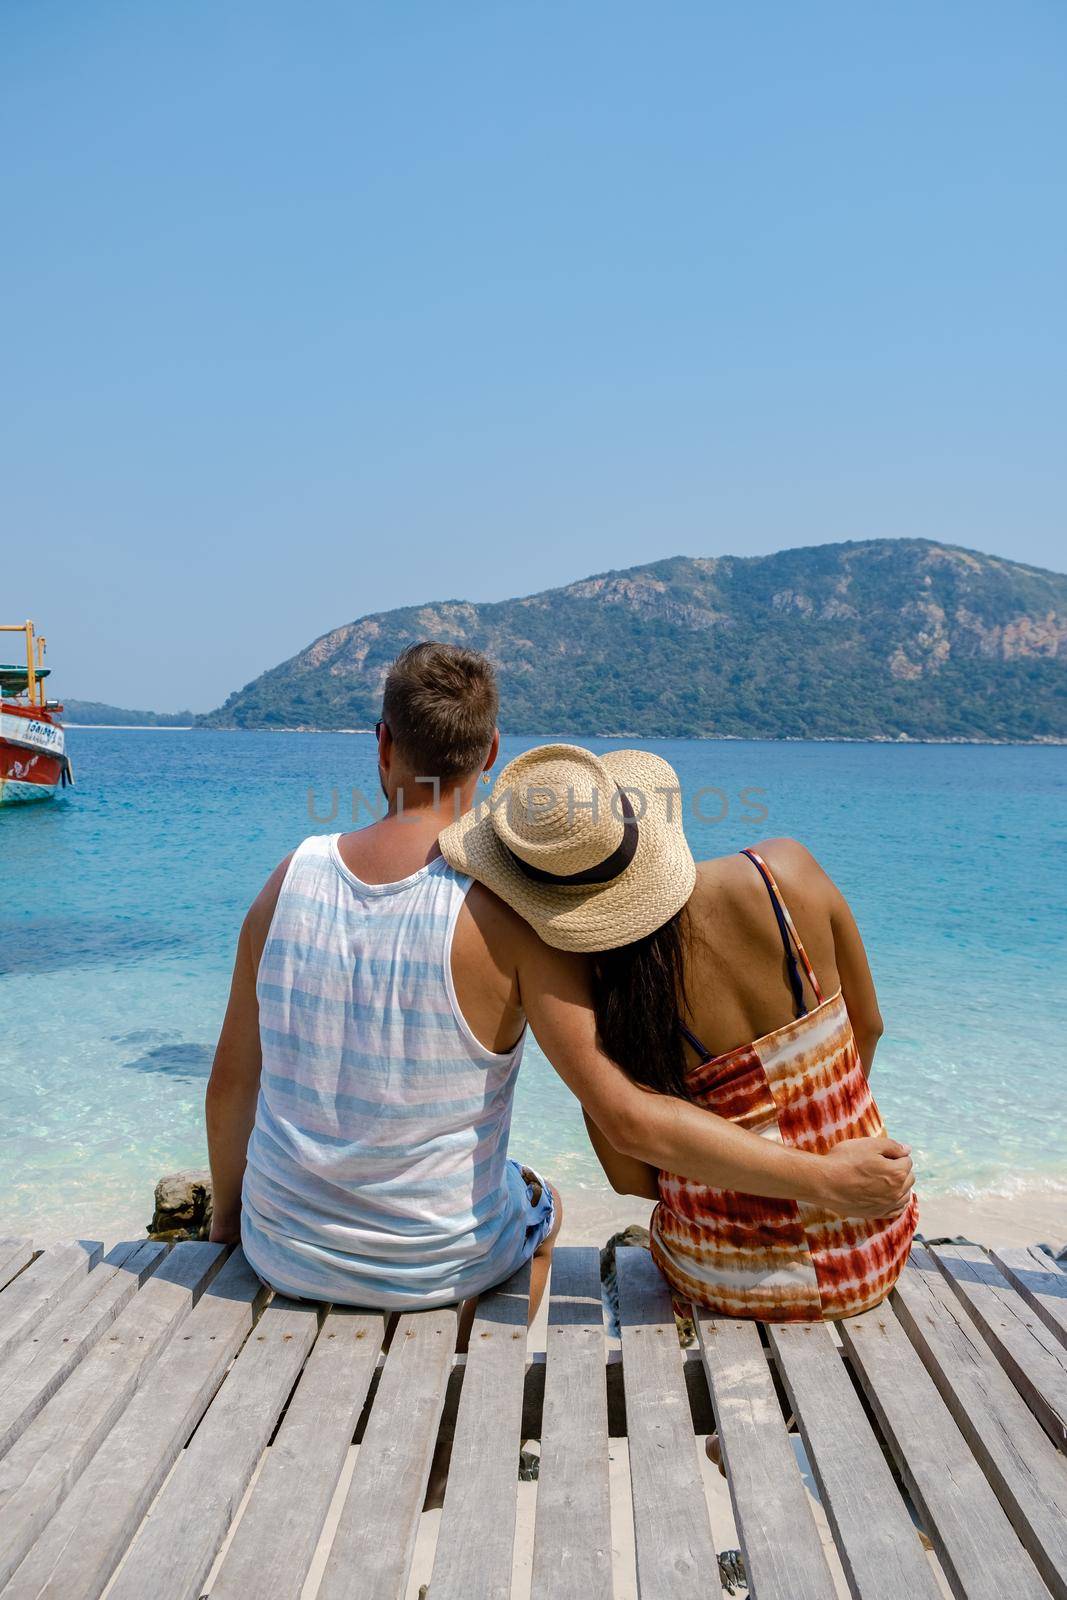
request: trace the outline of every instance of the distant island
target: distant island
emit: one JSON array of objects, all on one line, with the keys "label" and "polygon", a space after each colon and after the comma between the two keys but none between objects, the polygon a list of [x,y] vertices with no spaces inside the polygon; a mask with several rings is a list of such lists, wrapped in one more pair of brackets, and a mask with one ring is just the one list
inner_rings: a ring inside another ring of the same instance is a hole
[{"label": "distant island", "polygon": [[68,698],[63,701],[63,720],[66,725],[122,726],[129,727],[186,727],[196,724],[197,718],[191,710],[171,713],[123,709],[102,703]]},{"label": "distant island", "polygon": [[221,708],[196,720],[200,727],[260,729],[349,729],[374,725],[388,663],[409,642],[431,636],[484,650],[499,667],[505,730],[525,734],[721,737],[1061,741],[1067,736],[1067,576],[924,539],[831,543],[759,557],[679,557],[594,577],[528,597],[481,605],[454,599],[369,615],[334,629],[228,698]]}]

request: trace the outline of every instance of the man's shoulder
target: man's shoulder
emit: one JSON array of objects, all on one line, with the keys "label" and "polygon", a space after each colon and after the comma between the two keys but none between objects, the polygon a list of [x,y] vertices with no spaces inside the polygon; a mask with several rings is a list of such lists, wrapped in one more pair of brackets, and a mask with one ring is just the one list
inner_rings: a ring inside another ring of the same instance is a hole
[{"label": "man's shoulder", "polygon": [[295,857],[310,842],[306,840],[278,863],[253,901],[246,915],[245,926],[257,948],[261,949],[266,940],[286,876]]},{"label": "man's shoulder", "polygon": [[476,881],[467,893],[456,930],[458,953],[473,958],[476,965],[487,964],[500,973],[517,974],[541,946],[540,938],[524,919],[491,890]]},{"label": "man's shoulder", "polygon": [[537,936],[524,919],[496,894],[482,883],[474,881],[466,897],[465,909],[471,921],[494,952],[507,952],[516,956]]}]

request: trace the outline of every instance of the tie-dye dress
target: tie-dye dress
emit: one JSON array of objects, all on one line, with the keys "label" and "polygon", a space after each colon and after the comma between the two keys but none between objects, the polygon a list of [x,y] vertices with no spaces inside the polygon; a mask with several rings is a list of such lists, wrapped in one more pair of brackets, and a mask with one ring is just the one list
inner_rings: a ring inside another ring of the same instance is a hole
[{"label": "tie-dye dress", "polygon": [[[916,1198],[897,1219],[843,1219],[806,1202],[767,1198],[707,1187],[664,1171],[659,1174],[659,1201],[651,1222],[651,1252],[677,1296],[723,1315],[771,1321],[818,1321],[854,1315],[878,1303],[890,1291],[905,1263],[917,1221]],[[715,1058],[686,1030],[703,1062],[688,1077],[692,1101],[745,1128],[804,1150],[823,1153],[845,1139],[885,1134],[884,1126],[866,1080],[842,994],[826,1000],[770,870],[754,850],[746,850],[767,886],[783,940],[797,1015],[792,1021],[757,1040]],[[818,1004],[807,1010],[798,958]]]}]

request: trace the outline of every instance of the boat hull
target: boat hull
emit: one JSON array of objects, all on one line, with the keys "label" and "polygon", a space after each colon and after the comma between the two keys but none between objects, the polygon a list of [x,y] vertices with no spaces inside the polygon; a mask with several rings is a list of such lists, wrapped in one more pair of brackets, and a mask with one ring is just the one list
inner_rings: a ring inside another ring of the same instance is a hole
[{"label": "boat hull", "polygon": [[0,704],[0,805],[23,804],[53,798],[63,783],[68,764],[65,752],[64,730],[47,712],[31,710],[20,705],[7,702]]}]

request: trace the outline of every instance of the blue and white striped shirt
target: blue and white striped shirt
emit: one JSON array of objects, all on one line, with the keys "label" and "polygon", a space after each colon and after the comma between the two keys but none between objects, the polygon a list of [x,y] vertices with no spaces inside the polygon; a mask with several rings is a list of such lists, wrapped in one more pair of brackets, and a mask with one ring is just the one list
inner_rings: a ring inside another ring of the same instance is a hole
[{"label": "blue and white striped shirt", "polygon": [[488,1051],[475,1037],[460,1012],[451,973],[451,946],[457,918],[471,882],[440,857],[407,879],[382,885],[365,884],[344,865],[335,837],[310,837],[297,849],[285,877],[259,966],[257,987],[263,1072],[243,1189],[242,1242],[252,1266],[276,1289],[294,1296],[386,1308],[412,1308],[451,1303],[500,1282],[519,1267],[539,1241],[524,1178],[506,1153],[522,1040],[505,1056]]}]

